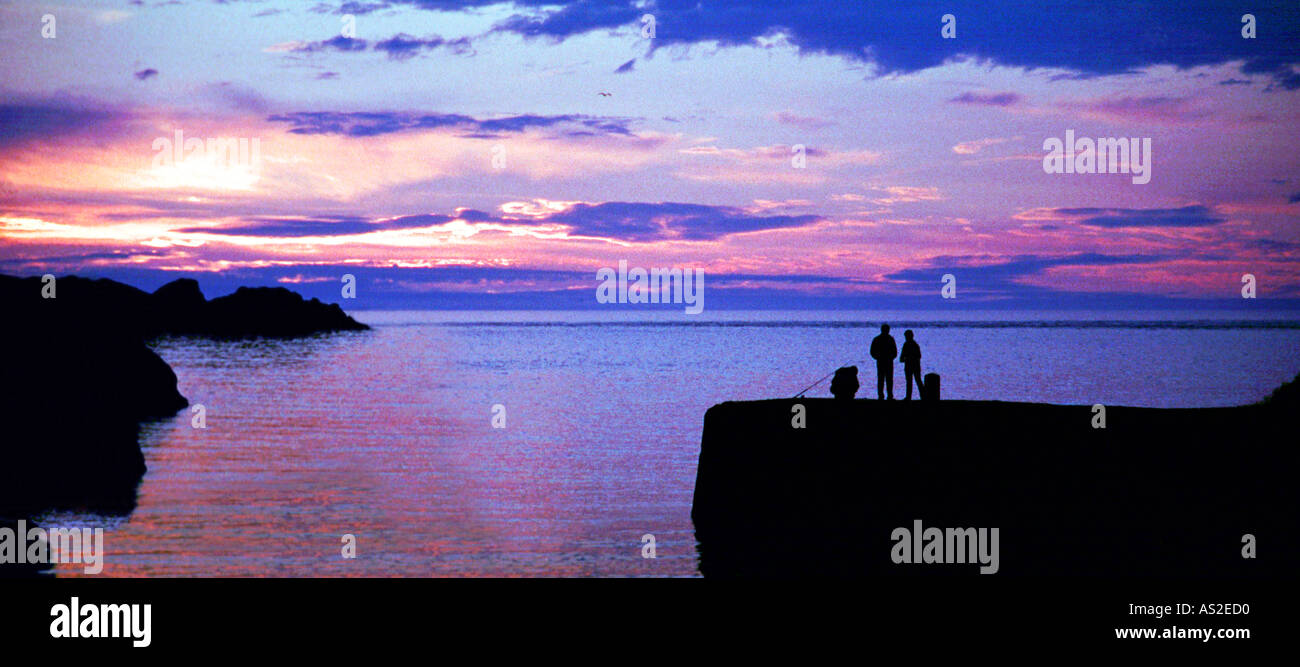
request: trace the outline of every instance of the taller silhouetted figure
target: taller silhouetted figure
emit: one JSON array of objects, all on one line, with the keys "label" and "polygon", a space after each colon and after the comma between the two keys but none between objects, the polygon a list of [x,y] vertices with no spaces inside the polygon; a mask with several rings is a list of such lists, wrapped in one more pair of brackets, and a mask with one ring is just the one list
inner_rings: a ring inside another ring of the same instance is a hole
[{"label": "taller silhouetted figure", "polygon": [[912,396],[912,385],[914,377],[919,392],[923,394],[923,389],[920,366],[921,352],[918,345],[914,340],[913,331],[909,329],[904,332],[905,339],[899,359],[904,365],[906,388],[905,400],[910,400]]},{"label": "taller silhouetted figure", "polygon": [[881,334],[873,339],[870,349],[870,356],[876,360],[878,383],[877,381],[878,395],[879,400],[893,400],[892,390],[893,368],[893,361],[898,352],[895,340],[889,334],[890,326],[884,323],[881,327]]}]

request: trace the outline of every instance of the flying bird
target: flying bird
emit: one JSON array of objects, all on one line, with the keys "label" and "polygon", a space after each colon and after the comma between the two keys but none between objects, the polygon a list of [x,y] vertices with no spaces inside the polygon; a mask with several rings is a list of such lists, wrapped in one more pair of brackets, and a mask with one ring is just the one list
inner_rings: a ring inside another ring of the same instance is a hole
[{"label": "flying bird", "polygon": [[601,96],[607,96],[605,97],[612,96],[612,94],[607,92],[599,92],[598,94]]}]

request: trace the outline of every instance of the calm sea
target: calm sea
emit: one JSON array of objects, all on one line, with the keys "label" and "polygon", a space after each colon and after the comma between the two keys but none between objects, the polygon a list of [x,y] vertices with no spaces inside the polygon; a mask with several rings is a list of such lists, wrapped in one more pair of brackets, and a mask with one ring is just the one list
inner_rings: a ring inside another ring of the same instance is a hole
[{"label": "calm sea", "polygon": [[[176,371],[181,392],[206,411],[206,429],[192,428],[190,411],[145,427],[141,441],[148,465],[135,511],[124,518],[65,513],[43,517],[46,524],[104,526],[106,576],[696,576],[696,544],[689,515],[704,411],[718,401],[791,396],[841,364],[861,362],[880,321],[917,331],[925,370],[942,374],[944,398],[1173,407],[1225,406],[1257,401],[1300,370],[1300,321],[1243,320],[1241,315],[1144,314],[1142,321],[1103,314],[1039,313],[1009,321],[1007,313],[726,312],[690,317],[679,313],[359,312],[354,315],[375,330],[294,341],[217,342],[165,338],[154,347]],[[861,396],[874,394],[874,371],[863,367]],[[642,558],[642,536],[654,535],[657,558]],[[356,559],[342,558],[344,535],[356,537]],[[63,565],[59,575],[79,575],[80,566]],[[826,382],[808,395],[829,396]]]}]

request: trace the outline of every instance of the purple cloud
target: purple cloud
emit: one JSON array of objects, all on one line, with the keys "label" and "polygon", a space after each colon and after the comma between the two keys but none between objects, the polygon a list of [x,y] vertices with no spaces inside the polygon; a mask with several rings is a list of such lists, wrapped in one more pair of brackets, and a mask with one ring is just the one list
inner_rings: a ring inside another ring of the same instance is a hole
[{"label": "purple cloud", "polygon": [[75,134],[94,134],[101,137],[108,132],[115,133],[124,127],[126,115],[112,110],[74,106],[58,102],[36,102],[32,103],[0,103],[0,148],[35,140],[48,140],[54,137]]},{"label": "purple cloud", "polygon": [[364,15],[392,7],[387,2],[361,2],[349,0],[336,6],[325,3],[320,3],[312,7],[310,11],[317,14],[354,15]]},{"label": "purple cloud", "polygon": [[1023,255],[1001,258],[985,256],[944,256],[932,258],[926,268],[911,268],[886,275],[886,279],[912,285],[930,291],[938,284],[942,275],[950,273],[959,277],[963,284],[983,295],[1009,295],[1028,296],[1058,293],[1054,290],[1025,284],[1019,279],[1039,274],[1047,269],[1069,266],[1092,266],[1150,264],[1168,260],[1169,256],[1155,255],[1108,255],[1096,253],[1080,253],[1062,256]]},{"label": "purple cloud", "polygon": [[820,215],[758,215],[735,207],[669,202],[656,203],[606,202],[594,204],[580,203],[568,209],[538,218],[528,217],[497,216],[476,209],[462,209],[455,215],[419,214],[379,220],[359,216],[281,217],[255,217],[242,224],[217,227],[190,227],[178,230],[185,233],[203,233],[230,236],[258,236],[292,238],[316,236],[342,236],[389,230],[432,227],[457,219],[473,222],[490,222],[514,226],[562,225],[568,227],[572,235],[611,238],[632,242],[646,242],[662,240],[712,240],[733,234],[810,225],[822,219]]},{"label": "purple cloud", "polygon": [[618,239],[627,241],[688,240],[711,240],[732,234],[809,225],[823,219],[817,215],[756,215],[734,207],[671,202],[651,203],[608,202],[596,204],[582,203],[543,218],[541,222],[569,225],[573,234]]},{"label": "purple cloud", "polygon": [[806,130],[818,130],[835,124],[834,122],[820,118],[804,116],[799,115],[786,111],[779,111],[774,116],[775,120],[779,123],[796,127]]},{"label": "purple cloud", "polygon": [[269,116],[267,120],[291,124],[290,133],[309,135],[320,134],[334,134],[358,137],[374,136],[418,129],[457,128],[466,132],[462,136],[481,138],[491,138],[503,133],[519,133],[532,128],[569,127],[569,134],[634,136],[628,126],[631,120],[570,114],[548,116],[527,114],[488,119],[479,119],[459,114],[384,112],[297,112]]},{"label": "purple cloud", "polygon": [[[1014,67],[1067,69],[1082,75],[1124,74],[1152,65],[1169,64],[1184,68],[1244,60],[1244,73],[1267,73],[1286,89],[1300,88],[1300,77],[1289,66],[1300,61],[1300,11],[1294,3],[1263,0],[1248,8],[1269,31],[1261,30],[1256,39],[1242,39],[1233,15],[1231,29],[1199,12],[1152,12],[1147,6],[1119,0],[1100,0],[1089,4],[1086,11],[1064,11],[1061,1],[1027,5],[1018,1],[951,0],[880,4],[865,12],[855,3],[827,0],[792,3],[785,0],[754,0],[744,3],[703,3],[692,0],[660,0],[648,6],[639,0],[516,0],[520,12],[495,26],[494,31],[559,40],[596,31],[639,27],[641,15],[652,12],[660,29],[647,46],[652,50],[675,45],[712,42],[727,46],[755,45],[778,32],[802,52],[829,54],[878,64],[883,73],[914,72],[966,57]],[[495,0],[394,0],[431,10],[448,11],[498,4]],[[939,39],[939,17],[949,13],[959,17],[959,39]]]},{"label": "purple cloud", "polygon": [[1022,98],[1019,94],[1011,92],[1006,92],[990,94],[967,92],[959,95],[949,100],[950,102],[962,104],[986,106],[1005,107],[1018,103]]},{"label": "purple cloud", "polygon": [[456,55],[463,55],[472,54],[472,47],[468,38],[463,37],[452,40],[446,40],[436,35],[421,39],[404,33],[400,33],[388,39],[377,42],[374,46],[374,50],[385,52],[390,59],[405,61],[415,56],[421,51],[445,47]]},{"label": "purple cloud", "polygon": [[1124,208],[1060,208],[1052,210],[1056,214],[1077,219],[1077,223],[1088,226],[1106,228],[1118,228],[1167,227],[1178,228],[1211,226],[1224,222],[1225,218],[1220,217],[1207,207],[1200,205],[1192,205],[1179,208],[1130,209]]},{"label": "purple cloud", "polygon": [[423,51],[444,48],[457,55],[473,55],[473,48],[469,38],[446,39],[437,35],[421,38],[404,33],[400,33],[391,37],[372,44],[365,39],[337,36],[330,39],[301,44],[291,49],[291,53],[315,53],[331,51],[342,53],[359,53],[367,50],[383,52],[392,60],[401,61],[409,60]]},{"label": "purple cloud", "polygon": [[368,45],[367,40],[342,36],[337,36],[330,39],[302,44],[292,49],[292,52],[301,53],[312,53],[328,51],[346,52],[357,52],[364,51]]},{"label": "purple cloud", "polygon": [[288,238],[319,236],[341,236],[361,234],[378,231],[427,227],[446,223],[457,216],[420,214],[379,221],[375,221],[357,216],[325,216],[314,218],[274,217],[252,218],[247,224],[219,227],[192,227],[178,230],[187,233],[204,233],[231,236],[254,236]]}]

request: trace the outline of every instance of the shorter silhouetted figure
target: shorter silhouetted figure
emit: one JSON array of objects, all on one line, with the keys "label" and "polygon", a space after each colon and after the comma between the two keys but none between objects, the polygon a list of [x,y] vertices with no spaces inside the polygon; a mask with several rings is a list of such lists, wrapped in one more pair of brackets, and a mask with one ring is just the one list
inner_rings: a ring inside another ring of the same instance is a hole
[{"label": "shorter silhouetted figure", "polygon": [[915,341],[913,331],[909,329],[904,332],[905,341],[898,360],[903,363],[906,383],[906,389],[905,400],[911,400],[913,380],[914,378],[919,394],[924,395],[924,387],[922,383],[920,360],[921,360],[921,352],[919,346]]},{"label": "shorter silhouetted figure", "polygon": [[835,398],[843,400],[849,400],[853,399],[860,385],[857,376],[858,370],[856,366],[848,366],[836,370],[830,386],[830,391]]},{"label": "shorter silhouetted figure", "polygon": [[881,327],[881,334],[873,339],[870,349],[870,356],[876,360],[878,383],[877,381],[878,399],[885,400],[887,395],[888,400],[893,400],[892,390],[893,368],[893,361],[898,352],[895,341],[889,334],[890,326],[884,323]]}]

